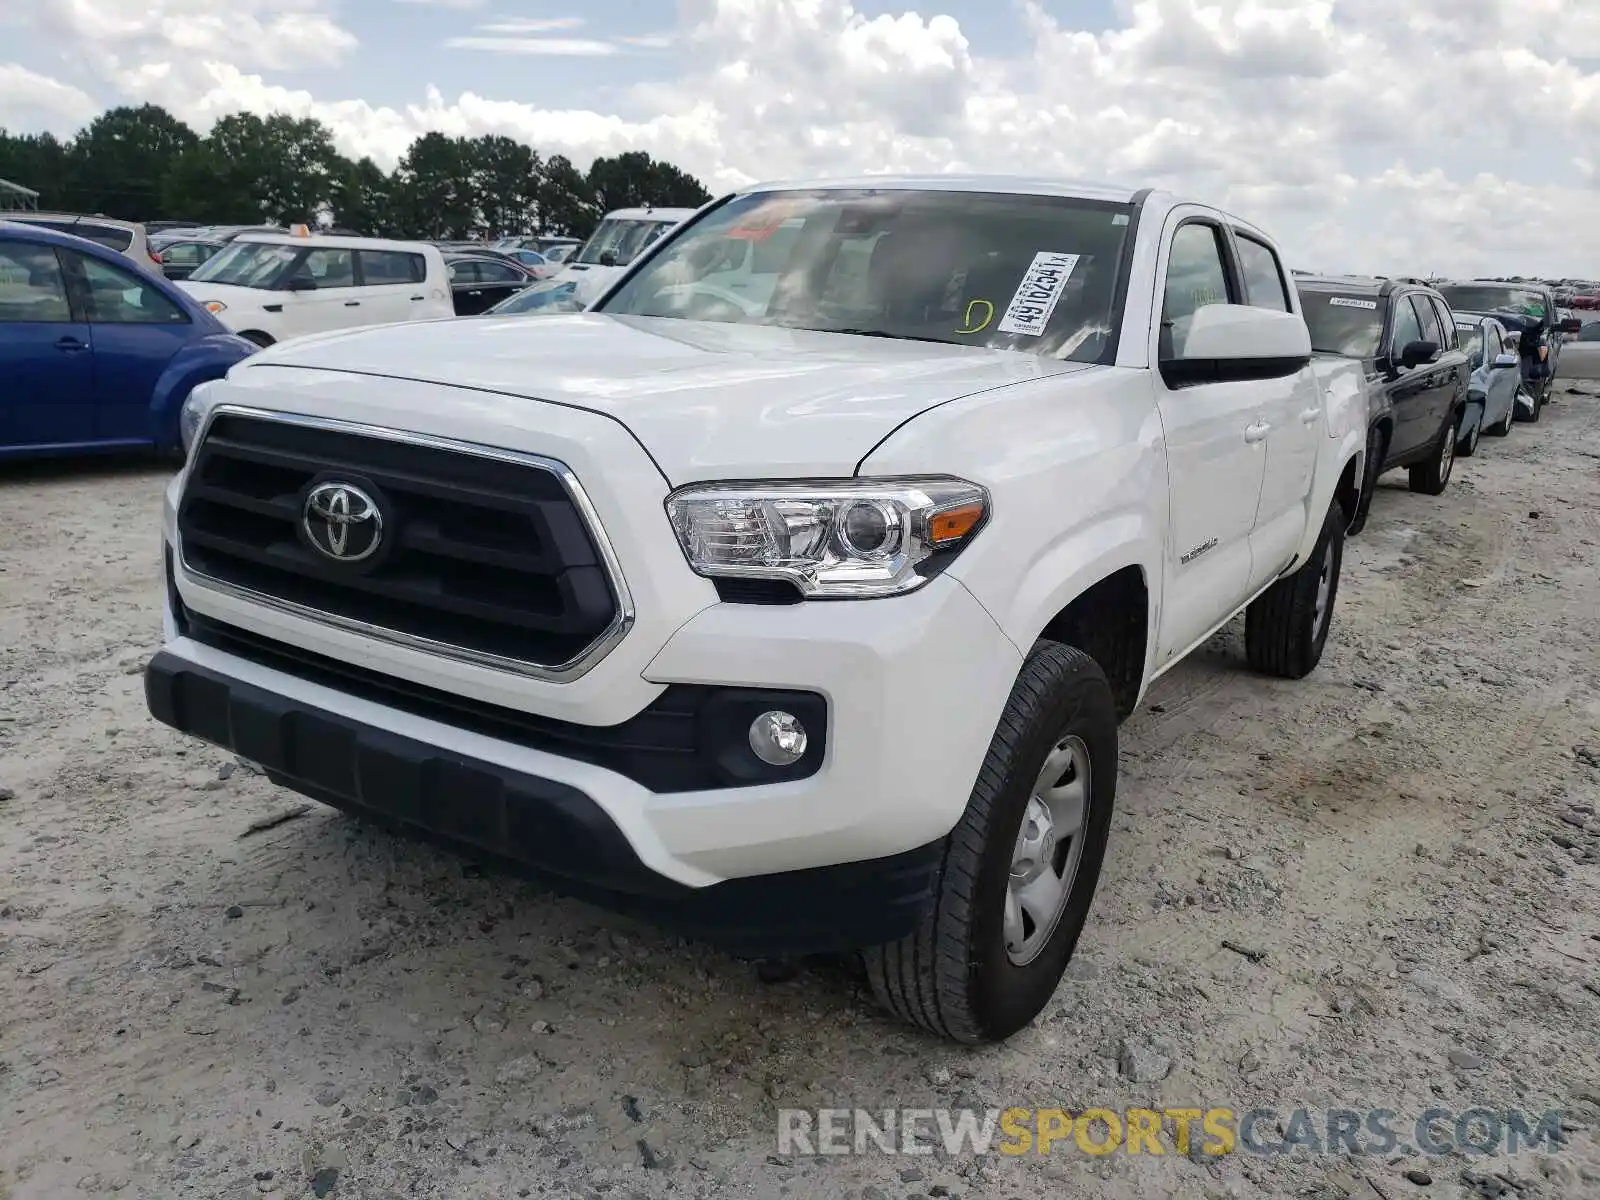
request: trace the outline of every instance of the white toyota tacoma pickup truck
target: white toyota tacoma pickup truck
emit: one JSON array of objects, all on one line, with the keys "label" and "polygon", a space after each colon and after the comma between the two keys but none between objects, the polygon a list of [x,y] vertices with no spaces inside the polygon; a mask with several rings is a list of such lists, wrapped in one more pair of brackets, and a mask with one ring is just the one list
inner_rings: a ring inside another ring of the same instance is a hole
[{"label": "white toyota tacoma pickup truck", "polygon": [[752,188],[709,207],[665,239],[583,314],[433,322],[304,338],[263,352],[197,392],[183,414],[188,460],[166,495],[166,643],[146,670],[147,702],[157,719],[260,763],[274,782],[554,877],[573,892],[754,954],[862,949],[876,996],[900,1016],[962,1042],[1002,1039],[1029,1023],[1051,997],[1086,920],[1105,849],[1117,777],[1117,727],[1155,679],[1242,611],[1248,660],[1267,675],[1302,677],[1319,662],[1334,609],[1344,533],[1357,504],[1367,404],[1357,364],[1315,364],[1293,283],[1272,240],[1238,218],[1168,195],[1054,181],[880,178]]}]

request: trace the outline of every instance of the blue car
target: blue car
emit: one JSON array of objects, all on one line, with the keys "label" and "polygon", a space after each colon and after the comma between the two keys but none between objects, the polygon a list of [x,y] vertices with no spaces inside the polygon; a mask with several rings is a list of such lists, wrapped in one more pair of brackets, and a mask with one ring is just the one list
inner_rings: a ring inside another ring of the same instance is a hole
[{"label": "blue car", "polygon": [[81,238],[23,224],[0,221],[0,459],[115,451],[178,451],[180,409],[195,384],[220,377],[258,347],[236,336],[176,286],[131,264],[126,257]]}]

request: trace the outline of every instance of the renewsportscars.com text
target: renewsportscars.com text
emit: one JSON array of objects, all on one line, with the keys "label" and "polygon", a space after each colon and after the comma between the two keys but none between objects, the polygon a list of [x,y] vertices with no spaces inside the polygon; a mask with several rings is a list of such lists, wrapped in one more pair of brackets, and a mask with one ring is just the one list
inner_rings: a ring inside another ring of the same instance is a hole
[{"label": "renewsportscars.com text", "polygon": [[1212,1108],[1121,1109],[1091,1108],[1075,1113],[1062,1108],[1014,1108],[1002,1109],[780,1109],[777,1152],[788,1155],[931,1154],[938,1148],[951,1155],[1016,1155],[1074,1152],[1099,1156],[1113,1153],[1193,1156],[1319,1154],[1382,1156],[1398,1153],[1492,1155],[1534,1149],[1557,1151],[1565,1144],[1560,1111],[1528,1112],[1516,1109],[1473,1108],[1459,1112],[1435,1107],[1409,1118],[1388,1109],[1291,1110]]}]

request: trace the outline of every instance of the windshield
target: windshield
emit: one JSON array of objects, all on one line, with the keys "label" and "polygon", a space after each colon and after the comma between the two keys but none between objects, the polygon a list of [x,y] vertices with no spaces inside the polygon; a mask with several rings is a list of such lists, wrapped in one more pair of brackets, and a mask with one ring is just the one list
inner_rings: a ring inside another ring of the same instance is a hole
[{"label": "windshield", "polygon": [[292,245],[236,241],[197,268],[190,277],[191,282],[213,282],[218,284],[259,289],[272,289],[304,248]]},{"label": "windshield", "polygon": [[661,221],[609,218],[602,222],[590,238],[568,261],[589,265],[601,265],[607,253],[615,256],[613,265],[625,266],[641,251],[678,223],[671,220]]},{"label": "windshield", "polygon": [[1309,330],[1313,348],[1317,352],[1362,359],[1377,357],[1382,331],[1382,316],[1377,299],[1370,296],[1351,296],[1313,291],[1300,288],[1303,315]]},{"label": "windshield", "polygon": [[745,195],[709,213],[643,266],[600,306],[606,312],[849,333],[1012,350],[1083,362],[1097,361],[1110,346],[1117,318],[1115,286],[1132,211],[1128,204],[1059,197],[944,191],[830,190]]},{"label": "windshield", "polygon": [[489,310],[492,315],[505,315],[538,312],[555,313],[582,311],[584,304],[576,297],[576,285],[569,281],[552,280],[525,288],[509,297]]},{"label": "windshield", "polygon": [[132,244],[133,236],[128,229],[86,221],[29,219],[24,217],[25,222],[60,232],[82,237],[106,248],[119,252],[127,251]]},{"label": "windshield", "polygon": [[1459,348],[1468,355],[1469,363],[1475,368],[1481,365],[1483,360],[1483,330],[1480,324],[1457,321],[1456,326]]},{"label": "windshield", "polygon": [[1543,291],[1510,285],[1478,284],[1446,284],[1438,288],[1453,309],[1477,312],[1507,312],[1543,319],[1546,315],[1547,297]]}]

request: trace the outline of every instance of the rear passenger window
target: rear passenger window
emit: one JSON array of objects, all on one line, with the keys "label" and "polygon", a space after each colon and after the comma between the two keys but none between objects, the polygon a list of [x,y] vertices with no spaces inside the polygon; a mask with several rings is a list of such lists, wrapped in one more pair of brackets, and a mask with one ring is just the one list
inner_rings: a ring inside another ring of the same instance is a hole
[{"label": "rear passenger window", "polygon": [[1281,265],[1271,248],[1243,234],[1237,234],[1236,239],[1248,302],[1252,306],[1289,311],[1290,306]]},{"label": "rear passenger window", "polygon": [[65,282],[57,257],[51,248],[24,243],[0,243],[0,323],[64,323],[72,320]]},{"label": "rear passenger window", "polygon": [[1204,306],[1230,303],[1228,278],[1219,230],[1208,224],[1192,222],[1180,227],[1175,234],[1170,253],[1164,292],[1160,341],[1160,358],[1180,357],[1192,315]]},{"label": "rear passenger window", "polygon": [[1445,346],[1445,338],[1438,314],[1429,297],[1420,294],[1411,296],[1411,301],[1415,304],[1422,331],[1422,339],[1441,347]]},{"label": "rear passenger window", "polygon": [[411,284],[424,282],[425,277],[425,263],[421,255],[395,251],[383,251],[361,250],[359,254],[364,284],[371,286],[390,284]]},{"label": "rear passenger window", "polygon": [[1455,349],[1459,347],[1459,340],[1453,315],[1445,304],[1440,299],[1429,297],[1432,303],[1439,320],[1443,336],[1443,340],[1441,344],[1443,349]]}]

